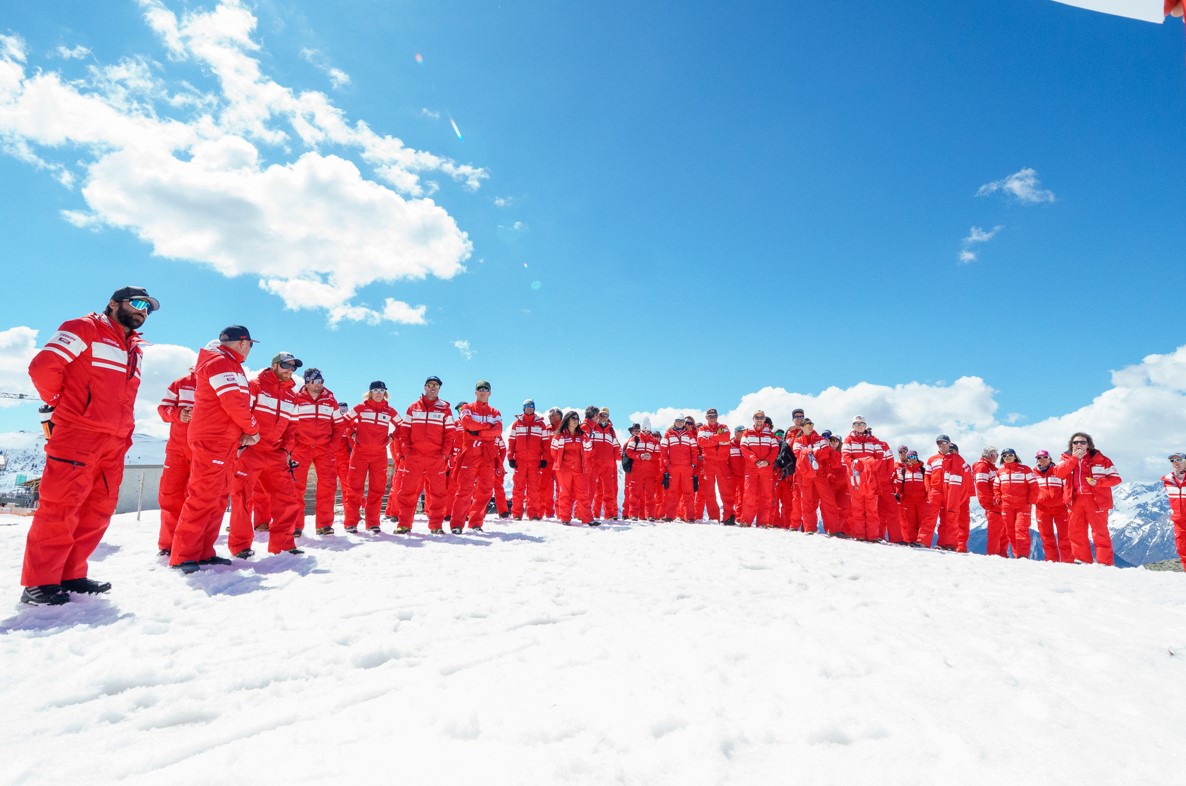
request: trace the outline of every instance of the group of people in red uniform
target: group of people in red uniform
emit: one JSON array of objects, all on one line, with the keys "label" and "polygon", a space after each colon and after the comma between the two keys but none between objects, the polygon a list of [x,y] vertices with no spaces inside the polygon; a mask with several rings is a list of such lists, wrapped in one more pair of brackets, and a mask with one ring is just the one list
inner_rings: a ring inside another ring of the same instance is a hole
[{"label": "group of people in red uniform", "polygon": [[[926,460],[903,444],[893,450],[857,415],[846,437],[817,429],[801,409],[793,411],[791,427],[778,431],[763,411],[754,412],[752,425],[730,430],[710,408],[702,425],[682,415],[662,434],[633,423],[620,441],[606,407],[539,415],[531,398],[506,431],[501,413],[490,405],[491,384],[479,379],[472,400],[454,409],[440,397],[441,378],[427,377],[423,394],[401,412],[389,405],[387,386],[377,379],[354,407],[337,400],[317,368],[306,369],[300,389],[293,378],[304,362],[282,351],[250,381],[243,366],[256,342],[245,326],[231,325],[200,351],[193,370],[171,383],[157,411],[171,427],[160,486],[159,552],[184,574],[231,561],[213,549],[229,500],[231,509],[228,546],[235,558],[251,558],[255,531],[268,529],[268,551],[297,553],[304,520],[304,498],[310,468],[316,468],[315,523],[318,535],[334,535],[336,490],[342,488],[345,530],[379,532],[383,493],[397,534],[409,534],[422,497],[429,533],[481,531],[491,500],[505,517],[598,525],[601,520],[698,521],[824,533],[836,537],[966,552],[973,494],[987,514],[988,555],[1029,557],[1031,520],[1035,519],[1047,561],[1114,563],[1107,521],[1119,475],[1087,433],[1074,433],[1057,464],[1046,450],[1037,452],[1033,466],[1024,465],[1015,450],[986,447],[971,466],[945,434],[936,437],[936,452]],[[124,287],[113,293],[104,312],[65,322],[30,363],[30,375],[50,414],[40,503],[29,532],[22,575],[22,602],[50,606],[68,602],[70,593],[107,593],[112,585],[88,578],[88,559],[100,541],[116,505],[140,378],[140,325],[161,306],[141,287]],[[1163,482],[1169,496],[1180,558],[1186,567],[1186,453],[1175,453]],[[505,466],[513,472],[511,502],[503,494]],[[395,466],[388,489],[388,460]]]}]

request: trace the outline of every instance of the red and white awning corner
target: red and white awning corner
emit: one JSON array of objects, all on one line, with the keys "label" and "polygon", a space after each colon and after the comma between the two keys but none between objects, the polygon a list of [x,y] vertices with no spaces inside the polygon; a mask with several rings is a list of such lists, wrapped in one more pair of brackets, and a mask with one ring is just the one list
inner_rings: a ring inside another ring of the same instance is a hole
[{"label": "red and white awning corner", "polygon": [[1057,2],[1094,11],[1161,24],[1167,16],[1181,17],[1183,13],[1183,0],[1054,0]]}]

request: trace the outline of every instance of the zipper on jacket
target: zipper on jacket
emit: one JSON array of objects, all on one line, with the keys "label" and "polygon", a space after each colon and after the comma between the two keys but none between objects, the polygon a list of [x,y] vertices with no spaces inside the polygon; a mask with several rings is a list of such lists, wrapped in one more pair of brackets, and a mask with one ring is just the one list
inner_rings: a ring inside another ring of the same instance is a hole
[{"label": "zipper on jacket", "polygon": [[71,460],[57,457],[53,456],[47,455],[47,459],[60,462],[69,464],[76,467],[83,467],[88,466],[84,463]]}]

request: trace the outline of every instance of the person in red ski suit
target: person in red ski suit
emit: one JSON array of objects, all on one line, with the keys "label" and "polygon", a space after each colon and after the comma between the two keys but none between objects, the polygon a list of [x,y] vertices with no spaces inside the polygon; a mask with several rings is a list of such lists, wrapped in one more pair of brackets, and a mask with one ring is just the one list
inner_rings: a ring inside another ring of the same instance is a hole
[{"label": "person in red ski suit", "polygon": [[127,286],[113,292],[103,313],[94,313],[64,322],[30,362],[28,373],[46,408],[52,409],[45,449],[47,460],[40,487],[40,501],[27,536],[21,580],[23,590],[20,601],[35,605],[59,605],[70,601],[69,593],[97,594],[109,591],[112,584],[88,579],[88,559],[100,543],[116,507],[126,453],[131,444],[134,421],[133,410],[141,379],[141,338],[137,330],[160,304],[142,288]]},{"label": "person in red ski suit", "polygon": [[[828,469],[828,480],[834,492],[838,514],[837,537],[845,537],[854,538],[858,536],[851,518],[852,506],[850,491],[849,469],[840,461],[836,461]],[[827,439],[838,457],[842,454],[843,447],[842,438],[826,430],[820,434]]]},{"label": "person in red ski suit", "polygon": [[589,460],[592,445],[583,430],[578,412],[570,411],[564,415],[559,429],[552,440],[552,463],[557,484],[556,514],[562,524],[569,525],[574,517],[584,523],[591,525],[599,524],[593,518],[586,483],[585,465]]},{"label": "person in red ski suit", "polygon": [[350,453],[352,449],[352,443],[345,427],[345,422],[351,411],[348,402],[339,402],[339,411],[342,417],[342,426],[339,437],[335,438],[334,451],[338,485],[343,505],[345,498],[345,492],[348,485],[348,477],[350,458]]},{"label": "person in red ski suit", "polygon": [[597,416],[592,423],[588,425],[588,436],[590,441],[593,481],[591,496],[595,517],[600,515],[607,519],[617,519],[619,514],[618,509],[618,466],[621,454],[621,447],[617,439],[608,408],[603,407],[598,412]]},{"label": "person in red ski suit", "polygon": [[1038,529],[1047,561],[1073,562],[1069,533],[1069,513],[1064,497],[1064,481],[1054,473],[1055,466],[1048,451],[1040,450],[1036,452],[1033,470],[1040,490],[1035,508]]},{"label": "person in red ski suit", "polygon": [[1115,564],[1108,524],[1108,515],[1113,506],[1112,488],[1120,483],[1121,479],[1111,460],[1097,450],[1090,435],[1078,431],[1071,438],[1068,448],[1054,472],[1064,480],[1064,497],[1070,509],[1070,537],[1074,562],[1092,563],[1092,540],[1095,547],[1095,561],[1108,566]]},{"label": "person in red ski suit", "polygon": [[741,527],[768,527],[773,493],[773,481],[774,463],[779,451],[778,439],[768,426],[765,413],[759,410],[753,414],[753,426],[745,431],[740,440],[739,448],[745,462],[743,506],[739,522]]},{"label": "person in red ski suit", "polygon": [[453,451],[455,432],[452,410],[448,402],[438,398],[442,380],[432,375],[425,382],[424,395],[409,405],[402,423],[401,441],[404,445],[404,472],[400,481],[399,508],[399,532],[411,532],[417,501],[422,491],[425,491],[425,504],[430,534],[442,534],[445,513],[446,479],[445,475],[447,463]]},{"label": "person in red ski suit", "polygon": [[879,480],[878,513],[881,526],[881,537],[893,544],[900,544],[905,541],[901,530],[900,509],[898,501],[894,495],[892,485],[895,462],[893,453],[888,443],[883,440],[878,440],[881,447],[881,460],[878,468]]},{"label": "person in red ski suit", "polygon": [[546,465],[545,443],[549,428],[544,419],[535,413],[535,403],[533,399],[523,401],[523,414],[516,418],[512,426],[506,457],[513,472],[511,513],[517,519],[521,519],[526,515],[529,520],[540,520],[545,513],[543,481]]},{"label": "person in red ski suit", "polygon": [[[947,532],[947,509],[946,489],[943,472],[944,462],[951,445],[950,439],[946,434],[941,434],[935,439],[937,452],[926,460],[926,474],[928,485],[928,502],[931,519],[925,522],[925,531],[931,533],[936,548],[939,544],[939,533]],[[929,540],[924,542],[920,540],[929,549],[933,543]],[[955,542],[954,533],[950,539],[950,546]]]},{"label": "person in red ski suit", "polygon": [[185,492],[189,476],[191,455],[188,443],[188,425],[193,411],[195,380],[192,366],[188,373],[170,383],[158,408],[158,413],[162,420],[170,424],[169,436],[166,444],[164,462],[158,490],[158,499],[161,520],[158,535],[158,556],[168,556],[171,549],[176,522],[185,500]]},{"label": "person in red ski suit", "polygon": [[367,532],[376,533],[381,531],[381,506],[383,493],[387,487],[388,449],[390,442],[401,433],[402,420],[397,410],[390,406],[388,389],[382,380],[374,380],[363,401],[353,407],[344,427],[352,443],[348,483],[344,493],[344,529],[348,532],[357,532],[359,524],[364,520]]},{"label": "person in red ski suit", "polygon": [[993,484],[993,496],[1000,508],[1006,536],[1012,549],[1014,558],[1030,558],[1030,536],[1031,510],[1039,495],[1039,487],[1037,478],[1030,468],[1020,463],[1015,450],[1008,448],[1000,453],[1001,468],[997,471]]},{"label": "person in red ski suit", "polygon": [[296,418],[296,441],[292,456],[298,465],[294,471],[298,497],[303,503],[307,490],[309,469],[316,466],[315,523],[317,535],[333,535],[334,506],[337,483],[336,445],[345,429],[345,421],[334,394],[324,386],[324,377],[318,368],[308,368],[303,375],[305,383],[295,396]]},{"label": "person in red ski suit", "polygon": [[1162,477],[1163,486],[1167,495],[1171,511],[1171,520],[1174,526],[1176,549],[1184,569],[1186,569],[1186,452],[1175,452],[1168,457],[1171,464],[1171,472]]},{"label": "person in red ski suit", "polygon": [[674,419],[673,427],[668,429],[662,440],[660,452],[664,475],[662,484],[666,491],[666,513],[664,520],[669,522],[675,520],[682,507],[683,521],[689,521],[694,507],[694,496],[695,490],[693,480],[697,470],[698,447],[695,434],[685,427],[686,418],[681,416]]},{"label": "person in red ski suit", "polygon": [[[702,459],[700,471],[699,492],[704,501],[709,519],[731,525],[737,521],[734,509],[734,493],[731,473],[729,469],[729,457],[731,434],[729,427],[718,421],[718,411],[711,407],[706,414],[706,422],[697,429],[697,439]],[[720,495],[720,506],[717,502],[718,490]]]},{"label": "person in red ski suit", "polygon": [[817,510],[822,518],[825,532],[833,536],[841,532],[838,508],[829,476],[832,467],[840,463],[840,458],[827,439],[814,431],[814,422],[806,417],[802,423],[802,432],[796,439],[793,446],[796,457],[796,477],[800,490],[804,531],[817,531]]},{"label": "person in red ski suit", "polygon": [[231,489],[232,500],[228,549],[238,558],[245,559],[253,555],[253,490],[258,482],[266,490],[270,503],[269,552],[274,554],[286,551],[300,554],[293,539],[303,527],[304,501],[297,496],[292,451],[296,443],[294,382],[292,378],[295,370],[304,364],[288,352],[281,352],[273,357],[270,368],[262,370],[249,384],[252,414],[259,426],[260,440],[239,453]]},{"label": "person in red ski suit", "polygon": [[498,517],[503,519],[510,518],[510,503],[506,493],[505,483],[507,446],[504,439],[501,435],[494,440],[498,450],[498,459],[495,466],[495,480],[493,496]]},{"label": "person in red ski suit", "polygon": [[662,516],[655,504],[654,490],[658,483],[661,447],[659,440],[649,432],[641,430],[641,425],[637,431],[632,428],[632,435],[623,447],[624,452],[633,462],[631,473],[633,480],[629,487],[632,493],[631,508],[632,517],[642,520],[653,521]]},{"label": "person in red ski suit", "polygon": [[458,417],[458,441],[459,453],[455,468],[456,497],[450,520],[452,533],[460,533],[467,522],[471,531],[482,531],[486,511],[494,491],[496,466],[499,462],[498,439],[502,436],[503,426],[501,413],[489,405],[491,386],[487,380],[479,380],[475,387],[475,401],[461,406]]},{"label": "person in red ski suit", "polygon": [[881,541],[882,526],[878,511],[878,501],[881,485],[879,468],[881,463],[880,457],[869,455],[851,455],[847,458],[848,468],[850,503],[849,528],[855,538],[867,541]]},{"label": "person in red ski suit", "polygon": [[635,422],[628,430],[628,437],[621,447],[621,454],[620,463],[622,468],[623,486],[623,491],[621,507],[621,520],[637,520],[639,516],[633,505],[635,494],[635,476],[633,472],[633,462],[626,450],[626,446],[631,440],[640,435],[641,425]]},{"label": "person in red ski suit", "polygon": [[1007,534],[998,496],[994,490],[994,484],[998,469],[997,465],[999,454],[995,446],[984,447],[980,460],[975,463],[973,470],[975,494],[979,503],[985,512],[987,524],[987,541],[986,554],[1005,557],[1011,540]]},{"label": "person in red ski suit", "polygon": [[402,445],[399,439],[398,429],[388,446],[392,469],[386,505],[383,512],[385,519],[398,525],[398,506],[399,484],[402,475],[403,458]]},{"label": "person in red ski suit", "polygon": [[733,502],[734,520],[731,525],[736,525],[738,520],[742,517],[745,494],[745,474],[747,462],[741,448],[743,435],[747,429],[743,426],[738,426],[733,429],[732,439],[729,444],[729,469],[733,491]]},{"label": "person in red ski suit", "polygon": [[894,492],[898,496],[901,524],[904,541],[913,547],[929,547],[934,533],[926,530],[927,522],[933,521],[933,516],[928,509],[929,505],[927,497],[928,467],[922,463],[917,452],[912,450],[908,450],[901,454],[904,458],[896,466],[893,484]]},{"label": "person in red ski suit", "polygon": [[[945,513],[948,534],[947,549],[966,554],[970,527],[970,511],[969,502],[973,492],[973,479],[971,468],[962,457],[956,444],[950,443],[948,452],[944,457],[942,473],[944,487]],[[940,528],[940,543],[944,543],[944,530]]]},{"label": "person in red ski suit", "polygon": [[540,492],[542,516],[546,518],[555,518],[556,493],[557,489],[552,458],[552,441],[560,426],[564,414],[557,408],[550,408],[546,414],[547,420],[544,434],[541,440],[541,469]]},{"label": "person in red ski suit", "polygon": [[238,454],[241,448],[260,443],[260,427],[253,416],[251,390],[242,365],[255,343],[246,327],[232,324],[222,331],[217,341],[200,350],[195,368],[195,397],[188,435],[191,452],[191,471],[184,504],[175,529],[169,564],[187,574],[197,572],[202,564],[229,564],[230,560],[215,555],[214,545],[228,502]]}]

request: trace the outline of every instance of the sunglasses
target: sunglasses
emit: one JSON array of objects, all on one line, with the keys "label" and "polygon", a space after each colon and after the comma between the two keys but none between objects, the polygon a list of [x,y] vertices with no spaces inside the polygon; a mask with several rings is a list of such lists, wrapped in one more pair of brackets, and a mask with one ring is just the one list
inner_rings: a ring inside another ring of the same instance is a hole
[{"label": "sunglasses", "polygon": [[1074,445],[1086,445],[1089,443],[1085,440],[1073,440],[1071,444]]},{"label": "sunglasses", "polygon": [[127,302],[135,309],[144,311],[148,314],[152,313],[153,309],[151,302],[147,300],[138,298],[136,299],[131,299]]},{"label": "sunglasses", "polygon": [[279,364],[282,369],[291,370],[295,370],[297,367],[296,362],[283,362]]},{"label": "sunglasses", "polygon": [[1186,458],[1182,457],[1177,457],[1173,458],[1168,459],[1171,463],[1175,463],[1186,462]]}]

